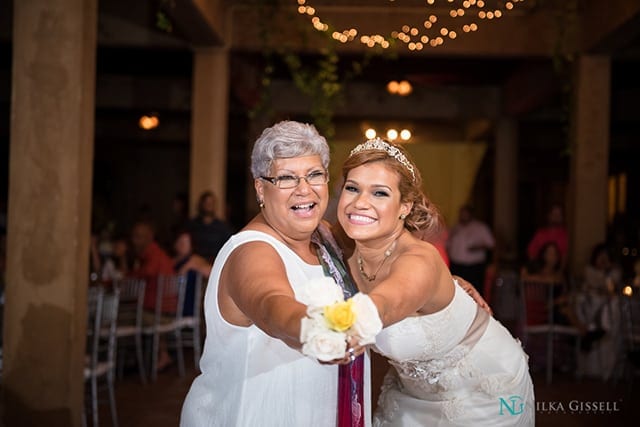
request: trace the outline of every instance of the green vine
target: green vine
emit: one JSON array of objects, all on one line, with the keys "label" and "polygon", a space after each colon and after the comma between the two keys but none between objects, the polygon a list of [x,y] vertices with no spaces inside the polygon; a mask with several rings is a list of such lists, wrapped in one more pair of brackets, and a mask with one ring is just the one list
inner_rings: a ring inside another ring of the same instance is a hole
[{"label": "green vine", "polygon": [[175,8],[175,0],[161,0],[156,11],[156,22],[155,24],[156,28],[166,33],[173,33],[173,24],[168,12]]}]

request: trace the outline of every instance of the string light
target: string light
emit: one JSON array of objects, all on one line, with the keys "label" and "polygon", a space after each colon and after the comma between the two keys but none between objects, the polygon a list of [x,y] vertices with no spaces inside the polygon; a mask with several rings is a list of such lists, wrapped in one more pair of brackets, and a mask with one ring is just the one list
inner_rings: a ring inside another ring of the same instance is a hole
[{"label": "string light", "polygon": [[[324,22],[320,16],[317,8],[311,5],[312,0],[297,0],[297,9],[299,14],[311,17],[312,26],[318,31],[326,32],[332,29],[331,35],[333,39],[343,44],[356,41],[370,48],[380,47],[384,49],[389,48],[395,39],[404,44],[409,51],[419,51],[428,46],[434,48],[442,45],[445,40],[453,40],[462,34],[478,31],[477,20],[487,22],[499,19],[525,0],[498,1],[490,7],[482,0],[428,0],[424,3],[425,13],[423,21],[416,25],[403,24],[400,28],[390,31],[388,35],[378,34],[363,34],[354,26],[344,29],[334,29],[330,23]],[[434,12],[434,8],[449,8],[448,13],[443,14],[447,25],[439,22],[439,18]],[[401,1],[391,1],[390,8],[397,4]],[[463,17],[467,21],[462,23]]]},{"label": "string light", "polygon": [[[402,143],[409,142],[413,136],[412,132],[408,129],[404,128],[405,129],[398,130],[395,128],[388,128],[384,132],[380,133],[389,141],[398,143]],[[364,131],[364,135],[367,140],[373,139],[380,134],[376,129],[367,125]]]},{"label": "string light", "polygon": [[365,132],[365,136],[367,139],[368,140],[373,139],[377,136],[377,132],[372,128],[368,128]]}]

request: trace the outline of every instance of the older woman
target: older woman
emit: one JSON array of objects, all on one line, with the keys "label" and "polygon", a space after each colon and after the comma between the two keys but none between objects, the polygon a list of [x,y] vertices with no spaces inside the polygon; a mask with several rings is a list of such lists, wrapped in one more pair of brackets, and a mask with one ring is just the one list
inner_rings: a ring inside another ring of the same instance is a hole
[{"label": "older woman", "polygon": [[[205,297],[205,312],[207,335],[200,365],[202,374],[195,379],[184,403],[181,418],[181,426],[336,426],[338,399],[338,366],[321,363],[300,353],[300,325],[307,308],[300,300],[309,281],[325,276],[317,252],[319,248],[311,240],[322,219],[328,203],[328,180],[329,150],[326,142],[313,126],[285,120],[265,130],[254,145],[251,166],[260,212],[246,227],[228,241],[219,252],[211,273]],[[366,398],[360,397],[360,415],[356,423],[349,421],[347,425],[362,425],[369,403]],[[345,362],[354,360],[361,350],[346,355]]]},{"label": "older woman", "polygon": [[356,242],[355,249],[348,262],[359,290],[368,295],[375,304],[385,327],[376,338],[376,349],[390,360],[395,370],[385,380],[374,423],[381,426],[516,426],[533,426],[535,413],[533,387],[528,371],[527,358],[520,345],[507,330],[482,309],[457,285],[435,247],[410,234],[414,230],[432,227],[437,210],[422,193],[420,172],[402,149],[381,139],[375,139],[356,146],[342,168],[345,182],[337,210],[338,219],[346,234]]}]

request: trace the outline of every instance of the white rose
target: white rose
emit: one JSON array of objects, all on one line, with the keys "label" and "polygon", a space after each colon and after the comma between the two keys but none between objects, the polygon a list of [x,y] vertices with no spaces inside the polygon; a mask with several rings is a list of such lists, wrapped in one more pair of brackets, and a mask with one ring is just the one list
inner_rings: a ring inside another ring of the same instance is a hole
[{"label": "white rose", "polygon": [[302,303],[309,306],[322,307],[344,300],[343,292],[340,286],[330,277],[315,278],[304,284],[296,294],[296,299]]},{"label": "white rose", "polygon": [[344,357],[346,349],[346,334],[324,329],[326,330],[319,331],[308,338],[302,347],[302,353],[309,356],[325,362]]},{"label": "white rose", "polygon": [[356,315],[356,320],[354,324],[347,333],[350,335],[354,335],[360,337],[359,344],[363,345],[375,343],[375,337],[382,329],[382,323],[375,305],[369,296],[361,293],[358,293],[352,297],[353,303],[353,308],[352,308]]},{"label": "white rose", "polygon": [[301,343],[304,343],[310,340],[314,336],[328,329],[324,325],[324,320],[321,315],[321,311],[318,309],[312,312],[310,307],[309,309],[309,317],[304,317],[301,319],[300,340]]}]

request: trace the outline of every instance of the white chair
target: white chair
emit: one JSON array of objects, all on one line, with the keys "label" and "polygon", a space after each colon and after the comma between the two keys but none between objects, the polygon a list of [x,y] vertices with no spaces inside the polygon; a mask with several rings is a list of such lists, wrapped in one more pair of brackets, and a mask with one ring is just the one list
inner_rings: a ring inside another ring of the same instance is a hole
[{"label": "white chair", "polygon": [[146,372],[144,363],[142,335],[143,331],[143,308],[146,282],[140,279],[130,278],[125,278],[114,281],[114,288],[119,289],[120,295],[118,318],[118,322],[116,331],[118,351],[118,369],[119,377],[121,378],[124,370],[126,350],[132,343],[135,347],[136,357],[141,383],[146,384]]},{"label": "white chair", "polygon": [[178,275],[164,276],[160,275],[158,279],[156,293],[156,301],[152,325],[144,328],[143,332],[148,335],[152,335],[151,362],[151,371],[150,376],[152,381],[157,380],[157,370],[158,354],[161,335],[173,335],[175,342],[175,347],[177,355],[179,375],[184,377],[185,371],[181,329],[181,322],[184,303],[184,298],[186,287],[186,275]]},{"label": "white chair", "polygon": [[[102,287],[91,287],[88,291],[88,326],[87,330],[88,342],[87,347],[88,353],[84,371],[85,382],[89,382],[90,386],[89,395],[93,426],[99,426],[98,405],[98,382],[99,378],[105,378],[108,391],[112,423],[114,427],[118,427],[118,422],[114,388],[116,340],[116,332],[119,296],[119,292],[116,288],[112,293],[106,293]],[[86,425],[86,414],[83,410],[83,425]]]},{"label": "white chair", "polygon": [[199,364],[202,348],[202,332],[201,328],[202,320],[202,314],[203,292],[204,281],[202,275],[197,273],[193,285],[193,291],[194,295],[192,311],[191,315],[183,315],[180,324],[182,331],[182,343],[183,347],[189,346],[193,348],[194,360],[194,367],[199,370]]},{"label": "white chair", "polygon": [[575,340],[575,359],[577,363],[580,349],[580,332],[576,327],[557,324],[554,318],[554,312],[555,300],[554,289],[559,284],[532,280],[520,280],[520,293],[522,298],[523,316],[522,330],[523,334],[523,342],[526,349],[531,335],[544,335],[545,339],[546,359],[545,363],[546,373],[546,381],[549,385],[552,381],[554,354],[554,343],[556,336],[561,335],[571,337]]}]

